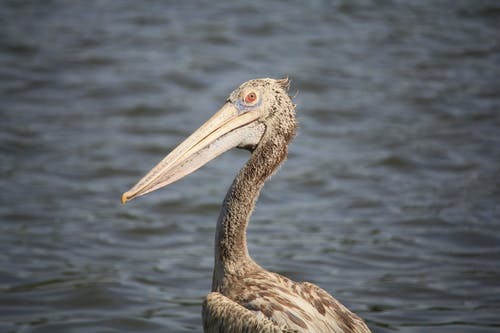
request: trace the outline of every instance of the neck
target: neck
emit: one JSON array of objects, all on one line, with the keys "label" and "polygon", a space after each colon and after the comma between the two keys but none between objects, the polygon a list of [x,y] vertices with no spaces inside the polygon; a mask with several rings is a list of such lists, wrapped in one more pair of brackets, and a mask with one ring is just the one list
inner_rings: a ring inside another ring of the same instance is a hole
[{"label": "neck", "polygon": [[222,206],[216,230],[215,249],[215,263],[212,288],[213,291],[221,291],[225,280],[228,276],[241,276],[249,271],[259,267],[250,257],[247,246],[246,237],[246,231],[249,219],[261,190],[265,182],[285,159],[287,154],[288,140],[275,137],[268,140],[263,139],[261,143],[255,150],[249,160],[240,171],[228,191]]}]

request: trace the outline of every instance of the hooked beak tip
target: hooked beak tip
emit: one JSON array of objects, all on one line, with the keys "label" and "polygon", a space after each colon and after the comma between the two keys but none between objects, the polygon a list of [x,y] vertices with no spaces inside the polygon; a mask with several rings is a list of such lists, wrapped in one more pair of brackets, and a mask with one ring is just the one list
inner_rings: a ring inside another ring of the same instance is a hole
[{"label": "hooked beak tip", "polygon": [[121,197],[121,201],[122,205],[125,205],[127,201],[129,201],[130,198],[129,193],[130,192],[126,192],[124,193],[123,193]]}]

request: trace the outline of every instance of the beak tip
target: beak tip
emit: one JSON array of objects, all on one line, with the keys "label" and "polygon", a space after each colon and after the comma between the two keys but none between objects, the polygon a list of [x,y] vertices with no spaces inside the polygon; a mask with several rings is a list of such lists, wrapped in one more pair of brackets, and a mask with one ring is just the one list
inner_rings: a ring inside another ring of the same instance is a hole
[{"label": "beak tip", "polygon": [[129,202],[130,197],[129,196],[129,192],[124,192],[126,193],[123,193],[121,197],[121,201],[122,205],[125,205],[128,200]]}]

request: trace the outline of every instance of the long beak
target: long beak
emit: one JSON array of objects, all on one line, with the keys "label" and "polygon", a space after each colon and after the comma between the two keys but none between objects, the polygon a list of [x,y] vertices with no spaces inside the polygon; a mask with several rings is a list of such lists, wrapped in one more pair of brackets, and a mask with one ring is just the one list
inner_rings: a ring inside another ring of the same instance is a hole
[{"label": "long beak", "polygon": [[191,173],[221,154],[230,149],[237,146],[247,138],[255,135],[254,130],[257,125],[253,122],[260,117],[259,112],[251,111],[239,114],[237,109],[230,103],[228,102],[214,115],[161,161],[152,169],[134,186],[122,195],[121,199],[122,205],[135,198],[170,184]]}]

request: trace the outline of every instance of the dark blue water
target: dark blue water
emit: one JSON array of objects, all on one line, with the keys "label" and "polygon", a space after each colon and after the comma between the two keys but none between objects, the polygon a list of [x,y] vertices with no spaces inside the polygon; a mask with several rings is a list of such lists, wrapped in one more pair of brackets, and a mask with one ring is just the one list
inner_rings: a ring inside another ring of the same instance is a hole
[{"label": "dark blue water", "polygon": [[134,1],[0,1],[0,332],[201,332],[201,299],[210,291],[214,229],[220,203],[231,181],[248,156],[245,151],[230,152],[173,186],[121,207],[119,197],[171,149],[216,111],[230,92],[242,82],[255,77],[292,77],[300,124],[299,134],[291,146],[289,160],[264,188],[249,228],[249,250],[256,261],[270,270],[320,285],[365,319],[373,332],[499,332],[500,324],[500,4],[496,1],[345,1],[296,2]]}]

